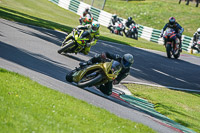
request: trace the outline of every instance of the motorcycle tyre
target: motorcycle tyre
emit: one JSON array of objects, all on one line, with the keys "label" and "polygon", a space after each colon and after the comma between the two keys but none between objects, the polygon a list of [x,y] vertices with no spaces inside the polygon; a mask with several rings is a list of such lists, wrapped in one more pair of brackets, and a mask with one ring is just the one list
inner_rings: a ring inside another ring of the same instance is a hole
[{"label": "motorcycle tyre", "polygon": [[169,57],[170,59],[172,55],[171,52],[171,45],[170,44],[166,44],[166,50],[168,59]]},{"label": "motorcycle tyre", "polygon": [[96,77],[90,80],[85,82],[80,82],[80,80],[77,84],[77,86],[81,88],[93,86],[95,84],[101,81],[103,77],[102,74],[98,74]]},{"label": "motorcycle tyre", "polygon": [[178,53],[174,55],[174,58],[177,59],[180,57],[180,51],[178,49]]},{"label": "motorcycle tyre", "polygon": [[70,47],[74,45],[74,42],[70,42],[70,43],[65,45],[61,48],[58,50],[59,55],[60,54],[65,51]]}]

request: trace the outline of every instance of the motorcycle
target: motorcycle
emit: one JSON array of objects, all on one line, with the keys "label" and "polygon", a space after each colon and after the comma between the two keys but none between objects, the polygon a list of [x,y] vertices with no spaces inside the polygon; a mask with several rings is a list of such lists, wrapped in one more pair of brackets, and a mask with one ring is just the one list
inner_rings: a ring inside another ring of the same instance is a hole
[{"label": "motorcycle", "polygon": [[81,17],[80,15],[80,21],[81,19],[80,24],[81,25],[92,24],[93,18],[94,17],[91,17],[88,13],[85,17]]},{"label": "motorcycle", "polygon": [[131,24],[128,29],[128,26],[125,30],[126,36],[130,38],[132,38],[138,40],[138,33],[137,26],[135,24]]},{"label": "motorcycle", "polygon": [[112,60],[108,62],[105,62],[97,64],[89,65],[90,66],[84,65],[82,64],[80,68],[77,68],[71,72],[73,73],[72,76],[74,78],[69,78],[67,74],[66,76],[66,80],[70,82],[74,82],[77,86],[82,88],[85,87],[98,86],[107,83],[107,82],[115,80],[115,79],[118,75],[122,68],[121,64],[117,61]]},{"label": "motorcycle", "polygon": [[176,36],[175,30],[171,28],[167,28],[163,37],[166,39],[166,46],[165,44],[167,56],[169,58],[173,57],[171,56],[173,55],[175,59],[178,59],[180,55],[180,50],[179,46],[180,42],[179,38],[177,37]]},{"label": "motorcycle", "polygon": [[[196,43],[196,47],[200,52],[200,37],[199,37]],[[191,54],[193,54],[193,49],[195,48],[191,47]],[[194,45],[194,47],[195,47],[195,46]]]},{"label": "motorcycle", "polygon": [[[75,53],[75,54],[79,53],[86,47],[87,43],[89,40],[88,35],[89,37],[89,35],[88,31],[81,30],[75,29],[73,29],[71,33],[68,35],[67,35],[65,39],[62,43],[61,47],[58,51],[59,54],[64,53]],[[82,39],[82,35],[85,34],[83,35],[87,37],[84,37]]]},{"label": "motorcycle", "polygon": [[123,30],[124,26],[123,23],[118,21],[116,24],[115,22],[115,24],[112,28],[111,33],[112,33],[123,36]]}]

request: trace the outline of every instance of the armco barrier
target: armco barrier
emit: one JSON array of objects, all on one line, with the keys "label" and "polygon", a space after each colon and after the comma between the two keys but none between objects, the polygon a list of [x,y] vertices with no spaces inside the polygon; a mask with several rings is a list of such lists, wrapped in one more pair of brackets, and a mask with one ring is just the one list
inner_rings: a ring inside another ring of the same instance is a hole
[{"label": "armco barrier", "polygon": [[[102,25],[107,27],[108,26],[112,16],[112,14],[96,8],[92,6],[77,0],[48,0],[56,4],[61,7],[76,13],[77,14],[81,16],[86,7],[90,8],[91,13],[93,16],[95,21],[97,21]],[[138,36],[147,40],[150,41],[161,44],[163,44],[163,39],[161,38],[160,37],[161,30],[159,30],[144,26],[140,25],[139,24]],[[183,50],[190,52],[192,43],[192,38],[188,36],[183,35],[182,38],[182,46]],[[125,23],[125,19],[123,19],[124,24]],[[196,50],[195,52],[197,52]]]}]

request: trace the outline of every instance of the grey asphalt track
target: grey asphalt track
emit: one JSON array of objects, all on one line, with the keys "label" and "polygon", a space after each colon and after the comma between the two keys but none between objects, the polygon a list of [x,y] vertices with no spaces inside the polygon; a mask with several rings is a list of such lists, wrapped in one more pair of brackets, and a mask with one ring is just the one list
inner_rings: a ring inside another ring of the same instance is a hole
[{"label": "grey asphalt track", "polygon": [[158,123],[156,119],[143,112],[137,108],[130,108],[118,101],[112,101],[110,100],[74,86],[65,81],[65,74],[77,66],[80,61],[88,60],[92,56],[103,51],[108,51],[122,55],[125,53],[132,53],[135,59],[135,63],[131,69],[131,75],[126,78],[126,80],[130,80],[156,84],[191,89],[200,89],[200,68],[199,70],[200,62],[200,58],[189,55],[182,55],[179,60],[171,59],[166,58],[166,53],[135,48],[119,44],[107,43],[101,41],[91,49],[91,53],[87,56],[80,54],[67,56],[59,55],[57,51],[65,36],[64,33],[46,29],[5,20],[0,18],[0,67],[12,71],[25,75],[38,82],[43,85],[70,95],[94,105],[105,109],[121,117],[145,124],[157,131],[163,133],[170,133],[177,132],[159,123]]}]

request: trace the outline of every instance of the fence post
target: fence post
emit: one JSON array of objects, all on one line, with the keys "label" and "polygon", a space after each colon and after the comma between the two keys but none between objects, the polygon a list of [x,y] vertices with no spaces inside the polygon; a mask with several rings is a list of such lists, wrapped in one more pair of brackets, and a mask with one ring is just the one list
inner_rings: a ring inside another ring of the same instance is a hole
[{"label": "fence post", "polygon": [[199,0],[196,0],[196,6],[197,8],[199,4]]},{"label": "fence post", "polygon": [[181,2],[181,0],[179,0],[179,5]]},{"label": "fence post", "polygon": [[93,7],[94,0],[92,0],[91,6],[92,5]]},{"label": "fence post", "polygon": [[187,0],[186,6],[187,5],[189,5],[190,0]]},{"label": "fence post", "polygon": [[104,3],[102,7],[102,10],[104,10],[104,5],[105,7],[106,0],[104,0]]}]

